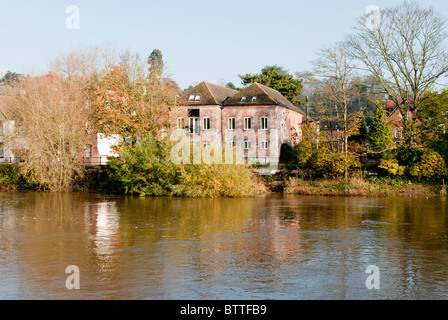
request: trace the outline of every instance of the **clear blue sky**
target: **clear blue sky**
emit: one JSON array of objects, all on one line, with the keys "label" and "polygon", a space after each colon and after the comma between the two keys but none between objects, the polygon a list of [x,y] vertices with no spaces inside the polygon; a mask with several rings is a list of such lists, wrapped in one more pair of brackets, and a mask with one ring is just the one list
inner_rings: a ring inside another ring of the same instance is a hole
[{"label": "clear blue sky", "polygon": [[[370,4],[381,7],[399,4],[401,0],[348,0],[344,1],[300,0],[229,0],[223,1],[201,0],[168,0],[162,1],[144,0],[89,0],[0,0],[0,73],[9,70],[21,73],[36,73],[45,72],[49,61],[60,53],[82,45],[102,45],[110,43],[123,50],[129,49],[146,56],[155,48],[160,49],[174,80],[183,88],[204,81],[220,84],[230,82],[240,86],[238,74],[258,73],[264,65],[277,65],[285,67],[291,73],[310,69],[310,64],[321,47],[342,40],[353,28],[357,19]],[[68,30],[65,23],[68,16],[65,11],[70,4],[80,8],[80,30]],[[431,6],[448,18],[448,0],[420,0],[422,6]]]}]

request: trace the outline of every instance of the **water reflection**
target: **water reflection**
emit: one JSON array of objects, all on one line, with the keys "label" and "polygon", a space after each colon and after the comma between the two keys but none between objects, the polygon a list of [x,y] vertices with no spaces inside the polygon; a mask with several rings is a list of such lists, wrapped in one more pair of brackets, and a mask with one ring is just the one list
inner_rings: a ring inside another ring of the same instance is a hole
[{"label": "water reflection", "polygon": [[[299,197],[290,195],[248,199],[203,199],[141,198],[82,194],[0,193],[0,298],[113,299],[393,299],[446,299],[448,271],[446,252],[448,241],[447,202],[440,199],[390,199]],[[70,291],[65,288],[65,267],[73,264],[79,266],[81,273],[81,290]],[[366,290],[366,266],[374,264],[381,270],[381,290]]]}]

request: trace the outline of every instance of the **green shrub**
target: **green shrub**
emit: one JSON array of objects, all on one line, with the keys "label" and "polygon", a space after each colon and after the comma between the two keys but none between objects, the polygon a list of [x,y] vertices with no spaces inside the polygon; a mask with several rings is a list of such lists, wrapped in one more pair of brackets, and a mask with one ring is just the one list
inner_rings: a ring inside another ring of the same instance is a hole
[{"label": "green shrub", "polygon": [[136,146],[127,146],[122,148],[120,157],[112,160],[109,164],[110,173],[121,183],[126,194],[136,194],[142,196],[161,196],[168,195],[170,186],[176,183],[178,172],[177,168],[169,159],[169,147],[163,142],[157,142],[150,138],[141,140]]},{"label": "green shrub", "polygon": [[194,197],[216,197],[225,196],[229,197],[252,196],[264,191],[264,185],[256,179],[256,175],[251,171],[248,165],[226,164],[174,164],[170,159],[171,145],[166,141],[155,142],[152,138],[148,138],[134,146],[126,146],[121,151],[120,157],[111,161],[109,165],[110,174],[121,184],[125,193],[143,196],[171,196]]},{"label": "green shrub", "polygon": [[312,148],[312,144],[311,142],[307,140],[303,140],[300,144],[298,144],[296,148],[297,152],[297,162],[300,167],[304,167],[307,163],[308,161],[311,157],[313,153]]},{"label": "green shrub", "polygon": [[315,170],[316,174],[321,176],[333,178],[343,176],[347,172],[356,168],[361,168],[361,163],[358,156],[353,153],[348,153],[347,155],[344,153],[332,153],[329,149],[325,148],[321,148],[313,154],[309,161],[311,168]]},{"label": "green shrub", "polygon": [[20,176],[19,173],[19,167],[14,165],[1,165],[0,168],[0,185],[9,186],[17,184],[19,181]]},{"label": "green shrub", "polygon": [[415,165],[411,168],[410,172],[411,176],[432,180],[436,178],[445,176],[447,174],[447,170],[445,162],[442,156],[437,152],[432,150],[428,150],[423,153],[420,161]]},{"label": "green shrub", "polygon": [[294,148],[290,145],[286,143],[285,143],[281,145],[279,162],[282,164],[292,165],[296,165],[297,163],[297,153],[295,148]]}]

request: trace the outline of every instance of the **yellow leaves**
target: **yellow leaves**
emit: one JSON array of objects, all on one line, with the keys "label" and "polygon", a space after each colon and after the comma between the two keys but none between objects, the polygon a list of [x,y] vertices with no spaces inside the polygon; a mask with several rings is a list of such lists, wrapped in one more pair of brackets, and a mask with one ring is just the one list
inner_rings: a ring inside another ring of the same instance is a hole
[{"label": "yellow leaves", "polygon": [[404,175],[404,172],[406,167],[405,166],[401,166],[399,165],[397,160],[396,159],[388,160],[384,159],[386,160],[382,160],[381,165],[380,163],[379,168],[385,169],[389,174],[394,176],[396,175],[400,176]]},{"label": "yellow leaves", "polygon": [[433,150],[429,150],[422,155],[421,161],[414,166],[410,171],[410,175],[421,178],[433,178],[439,176],[443,176],[447,174],[447,170],[445,162],[443,158],[440,154]]}]

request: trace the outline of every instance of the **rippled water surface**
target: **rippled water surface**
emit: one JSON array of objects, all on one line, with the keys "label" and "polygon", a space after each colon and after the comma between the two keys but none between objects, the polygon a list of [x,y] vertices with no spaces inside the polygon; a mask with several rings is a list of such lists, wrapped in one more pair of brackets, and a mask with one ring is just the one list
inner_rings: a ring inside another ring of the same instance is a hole
[{"label": "rippled water surface", "polygon": [[[78,194],[0,193],[0,299],[448,299],[448,213],[447,202],[440,199],[385,198],[380,199],[286,196],[279,195],[259,198],[239,199],[201,199],[145,198]],[[65,283],[68,276],[65,272],[68,265],[77,265],[80,271],[80,290],[67,290]],[[366,269],[370,264],[379,267],[380,289],[367,290],[366,285]]]}]

